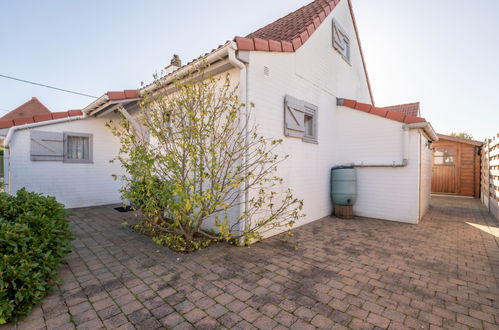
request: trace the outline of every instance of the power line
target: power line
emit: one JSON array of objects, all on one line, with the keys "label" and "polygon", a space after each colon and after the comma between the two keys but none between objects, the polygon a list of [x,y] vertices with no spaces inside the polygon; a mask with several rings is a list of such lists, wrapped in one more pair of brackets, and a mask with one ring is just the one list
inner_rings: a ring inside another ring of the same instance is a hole
[{"label": "power line", "polygon": [[5,75],[1,74],[0,73],[0,77],[1,77],[18,81],[35,85],[65,92],[79,95],[94,98],[98,98],[98,97],[91,95],[83,93],[73,91],[60,88],[47,85],[30,81]]}]

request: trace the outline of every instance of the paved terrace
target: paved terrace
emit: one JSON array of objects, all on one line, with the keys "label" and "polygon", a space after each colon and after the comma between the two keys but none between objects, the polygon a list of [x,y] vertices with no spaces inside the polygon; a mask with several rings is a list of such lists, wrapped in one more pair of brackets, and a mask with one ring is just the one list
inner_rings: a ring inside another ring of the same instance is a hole
[{"label": "paved terrace", "polygon": [[[177,255],[120,225],[132,213],[119,213],[109,206],[77,209],[71,219],[76,237],[74,252],[67,259],[68,265],[61,270],[63,284],[34,309],[32,314],[17,325],[18,329],[71,329],[96,329],[217,328],[306,329],[321,328],[386,329],[428,328],[465,329],[472,328],[499,329],[498,289],[499,273],[499,249],[493,233],[497,226],[476,199],[433,197],[431,211],[418,226],[370,219],[343,220],[328,217],[297,229],[290,241],[275,237],[248,248],[237,248],[221,244],[190,255]],[[3,330],[16,326],[11,324],[0,327]]]}]

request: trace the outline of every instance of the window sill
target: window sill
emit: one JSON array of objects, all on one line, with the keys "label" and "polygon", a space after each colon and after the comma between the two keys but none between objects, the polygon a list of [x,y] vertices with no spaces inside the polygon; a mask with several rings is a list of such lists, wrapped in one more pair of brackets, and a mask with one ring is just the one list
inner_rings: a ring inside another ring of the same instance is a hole
[{"label": "window sill", "polygon": [[74,164],[93,164],[93,161],[91,160],[63,160],[63,163]]},{"label": "window sill", "polygon": [[318,144],[318,140],[317,138],[307,137],[303,137],[302,140],[303,142],[308,143],[314,144]]}]

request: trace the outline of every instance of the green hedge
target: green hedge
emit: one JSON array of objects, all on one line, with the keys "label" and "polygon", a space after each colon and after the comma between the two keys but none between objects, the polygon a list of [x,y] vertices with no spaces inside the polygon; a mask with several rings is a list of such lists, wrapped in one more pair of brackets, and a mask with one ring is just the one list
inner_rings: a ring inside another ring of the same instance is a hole
[{"label": "green hedge", "polygon": [[41,301],[49,291],[54,281],[58,281],[57,271],[66,255],[71,251],[71,240],[73,239],[67,219],[68,214],[64,207],[52,197],[46,197],[21,189],[14,197],[5,193],[0,193],[0,324],[15,320],[28,314],[33,306]]}]

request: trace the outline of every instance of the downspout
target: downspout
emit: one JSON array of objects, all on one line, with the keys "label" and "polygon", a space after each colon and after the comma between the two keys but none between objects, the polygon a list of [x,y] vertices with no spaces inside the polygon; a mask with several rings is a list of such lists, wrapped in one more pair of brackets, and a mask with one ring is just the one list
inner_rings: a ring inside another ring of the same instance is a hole
[{"label": "downspout", "polygon": [[83,119],[87,117],[86,112],[81,116],[76,116],[63,118],[47,121],[28,124],[17,126],[13,126],[9,128],[8,132],[4,141],[4,176],[7,180],[4,183],[5,186],[3,190],[10,194],[11,194],[11,173],[12,173],[10,160],[12,152],[12,148],[11,141],[13,136],[16,131],[24,129],[28,129],[41,126],[44,126],[48,124],[54,124],[72,121]]},{"label": "downspout", "polygon": [[[249,121],[249,99],[248,95],[249,85],[249,79],[247,69],[247,64],[239,59],[236,53],[237,47],[235,42],[231,42],[230,48],[228,50],[228,56],[229,62],[235,67],[240,69],[239,86],[240,96],[240,100],[244,101],[244,112],[243,114],[245,118],[244,128],[245,138],[245,151],[243,159],[243,164],[247,164],[247,151],[249,134],[248,129]],[[246,190],[248,183],[247,179],[244,183],[244,188],[245,192],[241,197],[241,203],[243,206],[240,212],[241,218],[247,214],[248,208],[249,191],[247,189]],[[243,220],[245,221],[241,221],[239,228],[239,232],[242,233],[246,229],[247,223],[247,219]]]}]

